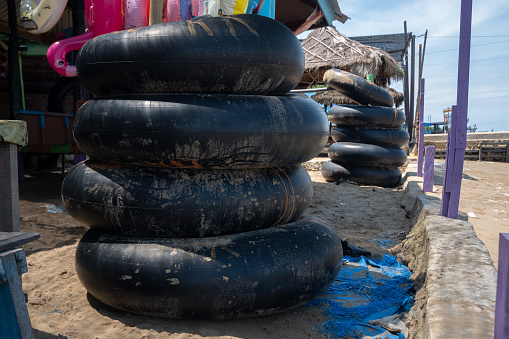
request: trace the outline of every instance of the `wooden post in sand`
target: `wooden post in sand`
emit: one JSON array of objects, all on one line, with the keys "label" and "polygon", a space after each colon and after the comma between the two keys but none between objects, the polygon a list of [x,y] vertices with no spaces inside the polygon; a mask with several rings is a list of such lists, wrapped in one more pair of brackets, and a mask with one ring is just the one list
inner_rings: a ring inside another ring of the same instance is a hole
[{"label": "wooden post in sand", "polygon": [[457,97],[457,105],[452,107],[451,128],[448,135],[448,141],[446,153],[446,160],[441,207],[440,211],[441,215],[451,218],[457,218],[458,214],[462,175],[466,142],[467,122],[468,100],[469,76],[470,53],[472,10],[472,0],[461,0],[461,7],[460,31],[459,48],[458,76]]},{"label": "wooden post in sand", "polygon": [[417,176],[421,178],[423,174],[424,140],[424,126],[425,128],[423,116],[424,112],[424,89],[425,79],[421,78],[420,81],[420,98],[419,103],[420,101],[419,115],[418,122],[419,120],[418,149],[418,159]]},{"label": "wooden post in sand", "polygon": [[434,174],[434,164],[435,150],[435,146],[425,146],[424,172],[423,181],[423,192],[433,192]]},{"label": "wooden post in sand", "polygon": [[497,289],[496,295],[495,318],[495,330],[494,338],[496,339],[509,338],[509,233],[500,233],[499,238],[499,257],[498,266]]},{"label": "wooden post in sand", "polygon": [[17,167],[18,161],[17,145],[9,142],[3,142],[3,138],[0,136],[0,232],[20,232],[19,209],[18,173]]}]

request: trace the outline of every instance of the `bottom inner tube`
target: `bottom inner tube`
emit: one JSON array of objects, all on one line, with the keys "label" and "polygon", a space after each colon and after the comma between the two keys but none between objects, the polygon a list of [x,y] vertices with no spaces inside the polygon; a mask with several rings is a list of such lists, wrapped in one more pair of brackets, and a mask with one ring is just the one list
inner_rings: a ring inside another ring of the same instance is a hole
[{"label": "bottom inner tube", "polygon": [[372,128],[368,129],[347,128],[343,127],[335,126],[331,134],[332,139],[337,142],[348,142],[363,143],[391,147],[402,147],[407,145],[409,141],[409,134],[406,130],[397,128],[391,129],[387,128],[373,129]]},{"label": "bottom inner tube", "polygon": [[299,221],[266,229],[218,237],[177,239],[173,238],[154,238],[114,235],[91,229],[83,237],[77,247],[76,256],[76,268],[79,279],[90,294],[100,301],[115,308],[135,313],[179,319],[230,319],[254,317],[280,312],[302,305],[324,292],[336,279],[342,264],[342,251],[341,240],[336,233],[319,220],[305,217]]},{"label": "bottom inner tube", "polygon": [[358,167],[345,164],[346,168],[330,161],[323,164],[321,170],[322,175],[326,181],[337,181],[341,179],[347,179],[354,182],[365,185],[369,185],[385,187],[396,187],[400,182],[403,177],[399,168],[391,169],[364,167]]},{"label": "bottom inner tube", "polygon": [[342,165],[350,164],[358,166],[376,167],[393,168],[402,166],[406,163],[407,157],[405,151],[399,148],[387,147],[369,144],[346,142],[338,142],[331,145],[328,150],[329,157],[332,161]]}]

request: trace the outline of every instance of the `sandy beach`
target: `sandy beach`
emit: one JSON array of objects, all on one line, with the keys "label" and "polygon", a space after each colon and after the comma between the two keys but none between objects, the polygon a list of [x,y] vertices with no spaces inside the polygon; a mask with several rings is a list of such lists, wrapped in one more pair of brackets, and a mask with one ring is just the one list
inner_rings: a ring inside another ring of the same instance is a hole
[{"label": "sandy beach", "polygon": [[[79,281],[74,268],[74,256],[77,243],[88,227],[81,225],[61,210],[60,186],[65,175],[56,172],[27,176],[27,183],[20,184],[20,210],[22,231],[41,233],[40,239],[24,246],[27,255],[28,273],[23,275],[23,288],[28,297],[28,307],[36,338],[258,338],[326,338],[314,328],[325,321],[322,310],[316,307],[301,307],[282,314],[253,319],[232,321],[181,321],[137,315],[116,310],[99,302],[89,295]],[[329,224],[342,238],[361,248],[371,251],[376,258],[390,253],[390,249],[402,241],[410,231],[411,223],[410,217],[401,204],[405,194],[402,188],[385,188],[370,186],[362,186],[348,182],[338,184],[325,182],[319,171],[308,170],[314,185],[314,196],[307,214],[318,217]],[[495,262],[497,255],[499,232],[509,232],[509,181],[506,163],[466,162],[465,167],[460,209],[466,213],[473,212],[476,216],[470,218],[480,239],[485,243]],[[437,160],[435,180],[436,192],[431,195],[439,196],[443,179],[440,175],[443,165]]]}]

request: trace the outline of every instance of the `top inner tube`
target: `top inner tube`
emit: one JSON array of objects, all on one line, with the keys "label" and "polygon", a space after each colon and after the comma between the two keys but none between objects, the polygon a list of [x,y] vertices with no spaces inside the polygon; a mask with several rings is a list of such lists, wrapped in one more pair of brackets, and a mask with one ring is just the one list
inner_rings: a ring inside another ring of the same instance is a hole
[{"label": "top inner tube", "polygon": [[337,90],[343,94],[363,105],[372,105],[390,107],[394,107],[394,101],[391,95],[385,90],[354,74],[336,69],[332,69],[325,72],[323,78],[326,85]]},{"label": "top inner tube", "polygon": [[357,105],[336,105],[331,108],[328,113],[328,117],[329,121],[336,125],[358,127],[373,127],[396,128],[403,126],[406,118],[404,112],[398,109],[385,107]]},{"label": "top inner tube", "polygon": [[186,21],[171,22],[105,34],[97,37],[86,43],[80,51],[76,63],[79,78],[83,85],[92,92],[102,95],[130,93],[204,93],[278,95],[286,93],[295,87],[301,79],[304,69],[304,55],[299,41],[289,29],[278,21],[260,15],[237,15],[221,17],[201,17]]}]

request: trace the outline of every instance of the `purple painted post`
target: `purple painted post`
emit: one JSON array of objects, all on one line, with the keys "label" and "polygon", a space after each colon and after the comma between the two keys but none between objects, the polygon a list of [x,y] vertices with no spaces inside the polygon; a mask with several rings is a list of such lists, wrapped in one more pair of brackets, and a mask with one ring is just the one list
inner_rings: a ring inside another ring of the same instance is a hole
[{"label": "purple painted post", "polygon": [[509,338],[509,259],[509,233],[500,233],[499,238],[499,254],[496,298],[495,319],[495,325],[494,338],[497,339]]},{"label": "purple painted post", "polygon": [[418,161],[417,176],[422,178],[423,173],[424,139],[424,131],[425,127],[424,122],[424,91],[425,79],[421,77],[420,82],[420,100],[419,121],[419,125],[418,148]]},{"label": "purple painted post", "polygon": [[423,189],[424,192],[433,192],[434,172],[434,166],[435,150],[435,146],[425,146],[425,157],[424,166]]},{"label": "purple painted post", "polygon": [[448,142],[446,154],[446,165],[444,177],[441,211],[441,215],[451,218],[457,218],[458,213],[464,157],[466,145],[467,118],[468,104],[469,73],[470,59],[471,30],[472,12],[472,0],[461,0],[461,7],[460,31],[459,48],[458,76],[457,95],[457,105],[453,106],[451,120],[451,129],[448,136]]}]

